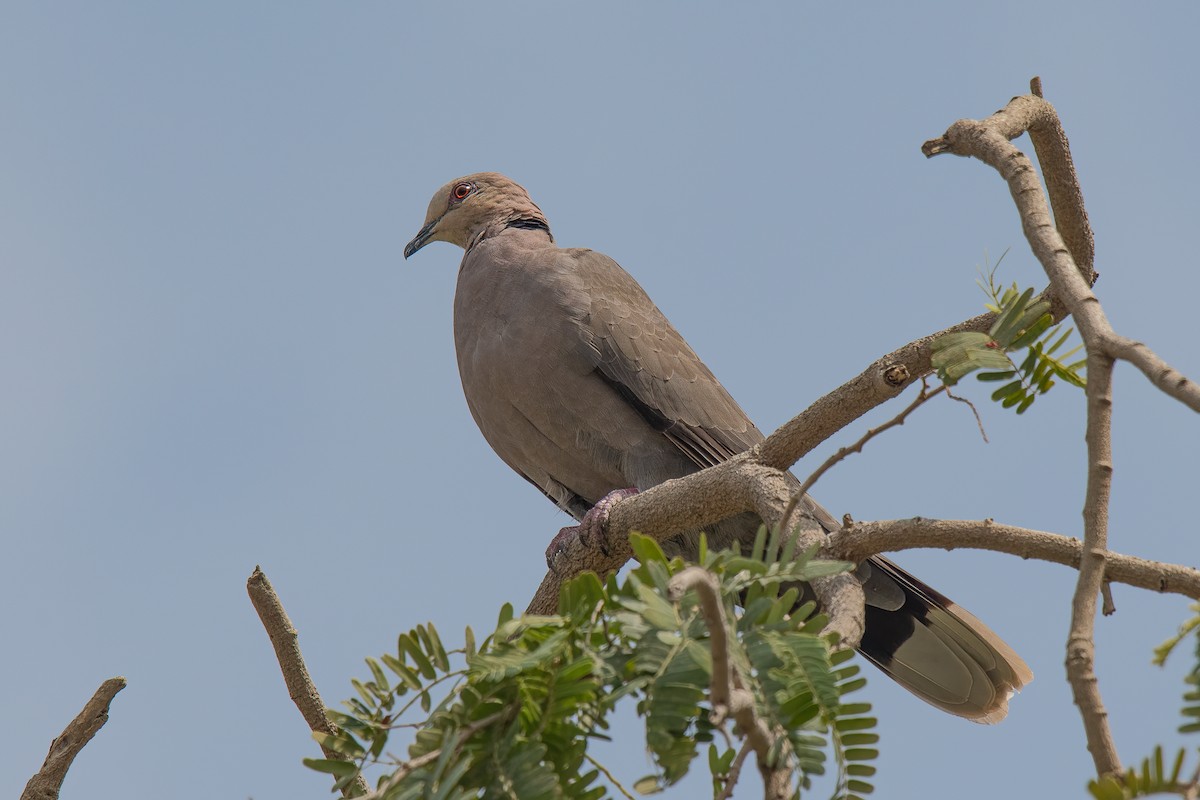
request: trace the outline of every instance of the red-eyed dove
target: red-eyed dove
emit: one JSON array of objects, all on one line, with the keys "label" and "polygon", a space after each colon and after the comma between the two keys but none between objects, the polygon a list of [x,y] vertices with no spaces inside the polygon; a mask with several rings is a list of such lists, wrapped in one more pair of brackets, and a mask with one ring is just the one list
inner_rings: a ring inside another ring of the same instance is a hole
[{"label": "red-eyed dove", "polygon": [[[464,247],[454,304],[454,334],[461,380],[470,410],[483,435],[502,460],[585,526],[597,524],[599,512],[631,490],[644,489],[719,463],[765,438],[632,277],[611,258],[589,249],[557,247],[544,214],[520,185],[497,173],[479,173],[452,181],[433,195],[423,227],[403,251],[406,259],[433,240]],[[969,613],[884,558],[875,557],[858,568],[867,599],[866,630],[858,651],[906,688],[944,711],[980,722],[997,722],[1006,715],[1008,696],[1033,679],[1028,666],[1000,638]],[[713,526],[706,533],[714,550],[734,541],[752,542],[759,523],[752,515],[741,515]],[[802,509],[828,532],[838,527],[832,516],[807,497]],[[668,551],[694,555],[695,534],[664,543]]]}]

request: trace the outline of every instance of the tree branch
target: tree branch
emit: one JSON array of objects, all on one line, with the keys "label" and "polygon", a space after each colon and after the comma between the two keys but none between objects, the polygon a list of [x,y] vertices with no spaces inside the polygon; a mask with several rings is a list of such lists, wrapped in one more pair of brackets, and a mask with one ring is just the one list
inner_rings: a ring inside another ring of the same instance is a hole
[{"label": "tree branch", "polygon": [[[247,583],[248,594],[269,637],[291,698],[312,731],[336,735],[340,731],[327,717],[326,708],[308,672],[298,645],[298,635],[272,586],[260,567],[256,566]],[[357,775],[356,780],[342,789],[343,797],[355,797],[364,795],[370,790],[362,775]],[[325,757],[334,760],[346,760],[341,754],[322,746]]]},{"label": "tree branch", "polygon": [[669,584],[670,598],[676,602],[688,591],[696,590],[709,634],[713,666],[710,693],[713,706],[713,724],[719,726],[728,715],[733,717],[756,756],[757,763],[764,782],[764,797],[770,800],[785,800],[793,795],[791,788],[791,770],[783,766],[771,766],[771,751],[780,732],[775,732],[756,714],[753,695],[746,689],[735,664],[731,662],[727,636],[727,624],[716,577],[701,567],[691,566],[672,577]]},{"label": "tree branch", "polygon": [[[938,520],[918,517],[911,519],[859,522],[831,534],[820,554],[821,558],[858,562],[878,554],[914,549],[974,549],[1005,553],[1025,559],[1034,559],[1079,569],[1084,545],[1079,539],[1058,534],[1006,525],[989,520]],[[1170,593],[1200,600],[1200,570],[1109,552],[1105,572],[1106,580],[1160,593]]]},{"label": "tree branch", "polygon": [[118,677],[105,680],[81,711],[51,743],[48,754],[41,768],[27,783],[20,800],[57,800],[67,773],[75,758],[107,721],[109,707],[116,694],[127,686],[125,678]]},{"label": "tree branch", "polygon": [[[1038,96],[1014,97],[1003,109],[983,120],[958,120],[941,137],[926,142],[921,149],[929,157],[944,153],[977,158],[997,170],[1007,182],[1030,246],[1050,279],[1054,304],[1060,301],[1075,320],[1089,352],[1098,351],[1133,363],[1155,386],[1196,411],[1200,411],[1200,386],[1183,376],[1142,343],[1116,335],[1091,287],[1096,274],[1092,269],[1095,248],[1065,135],[1053,106]],[[1034,142],[1054,207],[1053,221],[1031,160],[1008,141],[1027,131]]]},{"label": "tree branch", "polygon": [[[1099,776],[1120,773],[1121,767],[1094,672],[1094,628],[1098,597],[1105,579],[1108,513],[1113,468],[1111,448],[1111,374],[1115,358],[1127,357],[1165,392],[1200,411],[1200,387],[1178,374],[1146,347],[1116,335],[1091,287],[1092,240],[1065,136],[1053,107],[1040,97],[1040,82],[1035,79],[1032,96],[1014,98],[1005,108],[983,121],[959,120],[939,139],[925,143],[927,156],[945,152],[977,158],[995,168],[1007,182],[1021,218],[1026,237],[1050,279],[1051,285],[1075,320],[1088,353],[1087,420],[1088,479],[1084,502],[1084,542],[1067,646],[1067,674],[1082,718],[1089,747]],[[1065,219],[1059,231],[1052,221],[1031,162],[1009,140],[1029,129],[1042,161],[1051,198],[1077,207],[1078,213]]]},{"label": "tree branch", "polygon": [[1087,425],[1085,437],[1088,455],[1088,473],[1083,512],[1084,536],[1079,575],[1073,599],[1071,625],[1067,645],[1066,667],[1075,702],[1083,717],[1088,746],[1100,775],[1120,773],[1122,768],[1094,671],[1095,657],[1094,629],[1099,595],[1105,580],[1105,568],[1108,555],[1108,518],[1113,468],[1111,442],[1112,398],[1111,388],[1113,359],[1106,354],[1089,349],[1087,363]]}]

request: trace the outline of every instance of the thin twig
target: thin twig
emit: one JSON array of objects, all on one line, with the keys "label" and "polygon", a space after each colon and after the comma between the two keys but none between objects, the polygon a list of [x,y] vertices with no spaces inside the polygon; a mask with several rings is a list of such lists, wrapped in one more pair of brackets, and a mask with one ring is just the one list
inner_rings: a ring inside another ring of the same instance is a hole
[{"label": "thin twig", "polygon": [[745,741],[737,753],[726,777],[724,786],[720,794],[713,800],[728,800],[731,798],[745,761],[752,749],[749,741]]},{"label": "thin twig", "polygon": [[125,678],[117,677],[104,681],[80,712],[52,742],[47,756],[41,768],[27,783],[19,800],[57,800],[67,773],[75,758],[108,720],[108,710],[113,699],[126,685]]},{"label": "thin twig", "polygon": [[[247,583],[247,591],[272,644],[290,696],[312,731],[338,735],[340,729],[327,718],[326,708],[309,674],[298,645],[298,635],[271,584],[257,565]],[[367,793],[370,787],[360,773],[354,781],[341,789],[344,797],[356,797]],[[345,761],[344,756],[322,745],[322,750],[328,759]]]},{"label": "thin twig", "polygon": [[1110,581],[1106,579],[1102,585],[1101,589],[1102,603],[1101,613],[1105,616],[1110,616],[1116,613],[1116,607],[1113,599]]},{"label": "thin twig", "polygon": [[975,405],[968,398],[955,395],[950,391],[948,386],[945,393],[948,398],[967,405],[973,413],[982,438],[985,444],[990,443],[987,436],[981,416]]},{"label": "thin twig", "polygon": [[590,763],[602,773],[612,786],[613,786],[628,800],[637,800],[604,765],[589,754],[585,752],[584,759]]},{"label": "thin twig", "polygon": [[835,465],[853,453],[861,453],[866,443],[876,436],[892,428],[903,424],[912,413],[929,399],[947,390],[944,385],[930,392],[926,378],[922,378],[922,386],[916,398],[896,416],[876,428],[870,429],[853,444],[839,449],[809,475],[799,488],[792,493],[781,519],[780,529],[786,531],[792,515],[803,498],[817,481]]}]

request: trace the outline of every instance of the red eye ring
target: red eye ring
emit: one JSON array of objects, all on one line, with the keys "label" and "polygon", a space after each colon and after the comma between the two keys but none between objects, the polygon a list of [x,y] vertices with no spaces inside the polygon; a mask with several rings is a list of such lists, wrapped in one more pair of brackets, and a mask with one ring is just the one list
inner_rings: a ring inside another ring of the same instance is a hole
[{"label": "red eye ring", "polygon": [[459,184],[454,187],[451,193],[451,198],[457,201],[462,201],[471,194],[474,188],[472,184],[464,182]]}]

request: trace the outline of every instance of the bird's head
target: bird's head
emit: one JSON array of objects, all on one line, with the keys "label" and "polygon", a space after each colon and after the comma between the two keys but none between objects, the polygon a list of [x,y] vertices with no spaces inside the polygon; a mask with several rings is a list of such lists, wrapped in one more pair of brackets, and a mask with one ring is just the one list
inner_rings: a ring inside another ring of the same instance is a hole
[{"label": "bird's head", "polygon": [[544,216],[523,187],[499,173],[485,172],[470,175],[451,181],[436,192],[429,205],[424,225],[403,251],[406,259],[430,242],[444,241],[467,249],[481,237],[515,223],[525,222],[527,227],[538,227],[550,232]]}]

